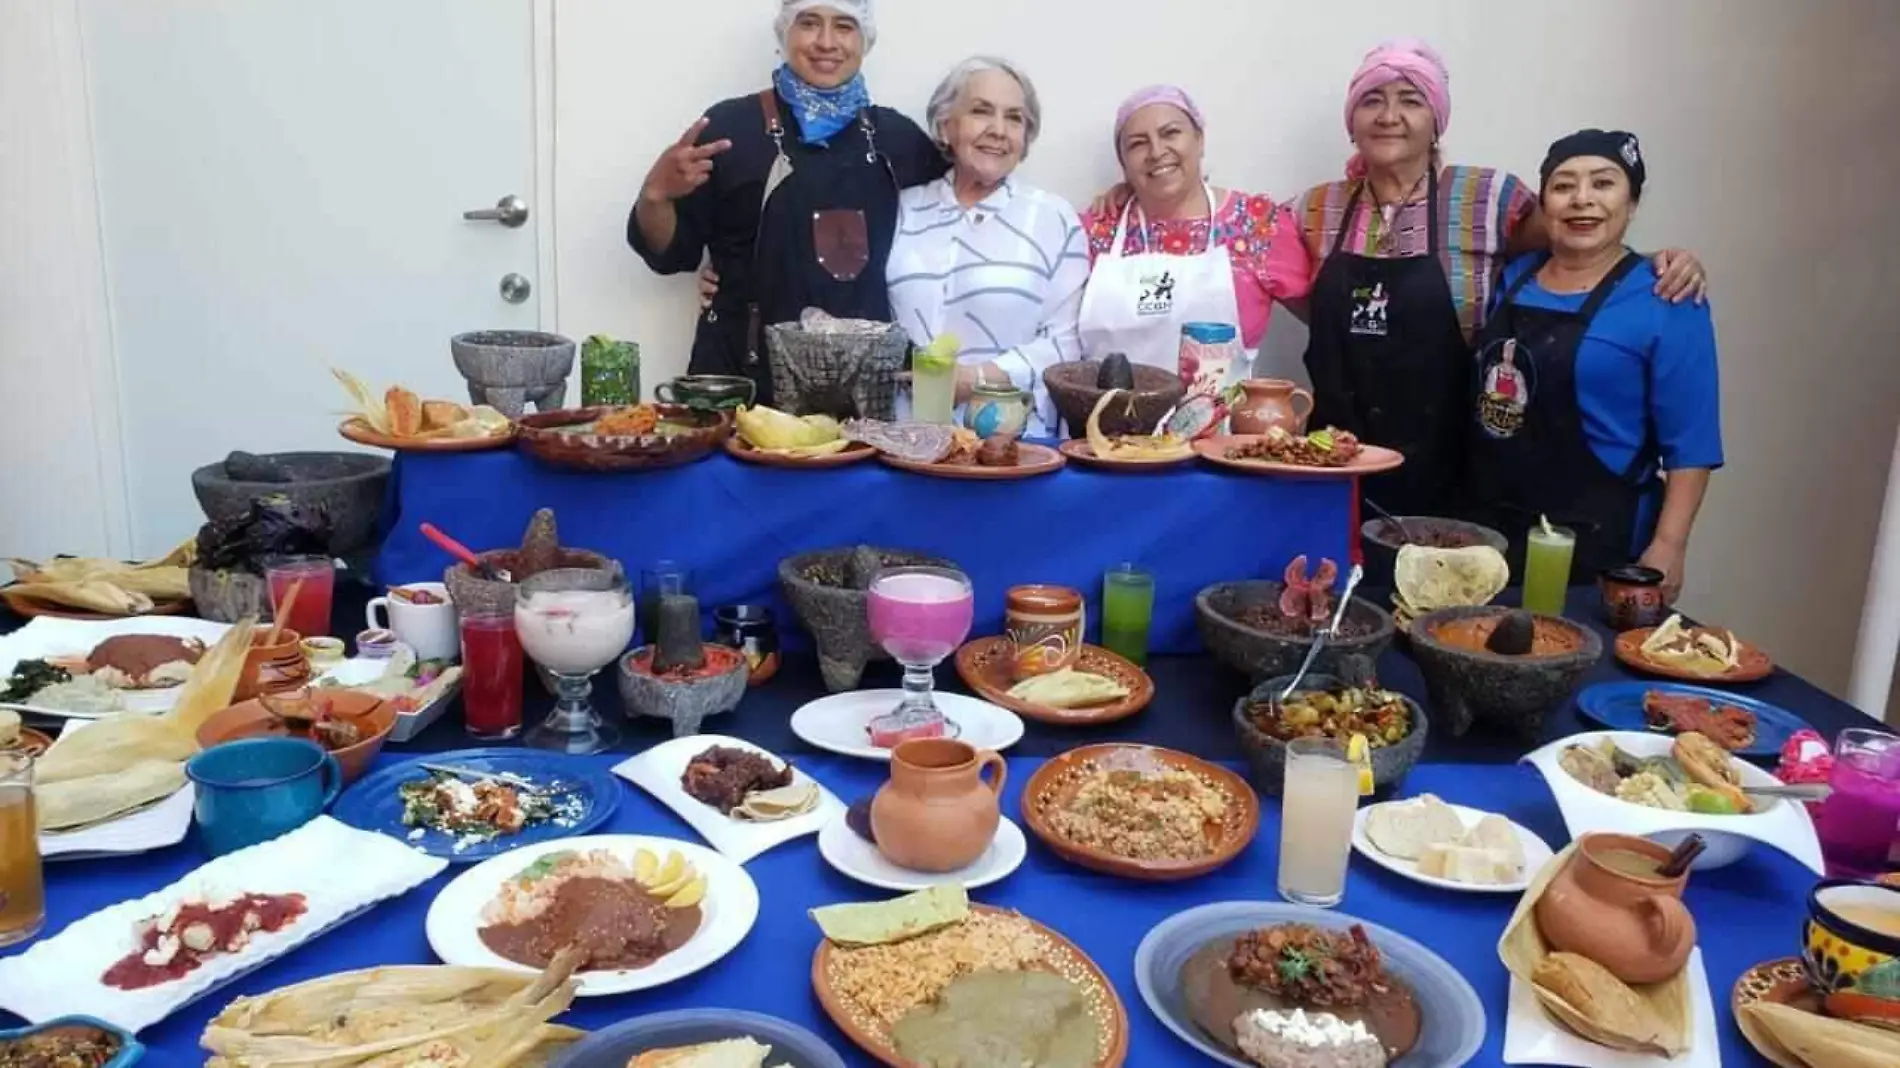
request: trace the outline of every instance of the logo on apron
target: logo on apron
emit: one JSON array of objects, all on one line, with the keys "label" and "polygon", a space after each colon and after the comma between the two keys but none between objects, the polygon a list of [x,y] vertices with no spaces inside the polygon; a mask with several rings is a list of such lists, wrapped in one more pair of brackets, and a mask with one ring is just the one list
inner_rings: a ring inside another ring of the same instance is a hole
[{"label": "logo on apron", "polygon": [[1172,315],[1175,290],[1175,280],[1171,271],[1164,271],[1157,275],[1145,274],[1139,278],[1140,291],[1137,297],[1136,310],[1138,316],[1144,317]]},{"label": "logo on apron", "polygon": [[1351,291],[1352,305],[1350,321],[1350,334],[1383,337],[1388,335],[1387,311],[1389,302],[1389,294],[1382,282],[1369,286],[1356,287]]},{"label": "logo on apron", "polygon": [[[1518,367],[1516,339],[1507,339],[1489,349],[1480,364],[1484,369],[1477,405],[1477,419],[1483,430],[1493,438],[1506,439],[1514,436],[1522,429],[1531,396],[1530,383],[1522,368]],[[1492,363],[1492,352],[1497,356]]]}]

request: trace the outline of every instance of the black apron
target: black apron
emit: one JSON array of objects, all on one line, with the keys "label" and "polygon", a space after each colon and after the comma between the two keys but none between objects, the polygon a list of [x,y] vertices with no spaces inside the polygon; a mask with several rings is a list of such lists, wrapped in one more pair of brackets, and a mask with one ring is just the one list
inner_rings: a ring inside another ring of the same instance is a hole
[{"label": "black apron", "polygon": [[1619,473],[1606,467],[1589,444],[1577,395],[1576,358],[1588,326],[1620,283],[1643,259],[1629,252],[1595,287],[1577,312],[1520,306],[1513,301],[1542,265],[1533,266],[1512,284],[1480,335],[1469,433],[1469,497],[1471,518],[1507,535],[1512,574],[1522,575],[1526,535],[1541,515],[1576,532],[1572,580],[1591,581],[1601,570],[1629,563],[1645,499],[1660,491],[1660,481],[1649,476],[1658,452],[1652,427],[1628,469]]},{"label": "black apron", "polygon": [[1367,443],[1396,449],[1407,457],[1403,468],[1364,479],[1364,495],[1398,515],[1452,515],[1462,463],[1471,356],[1439,253],[1443,239],[1439,222],[1438,175],[1432,170],[1428,188],[1428,252],[1421,257],[1373,258],[1342,251],[1359,197],[1357,189],[1346,206],[1338,235],[1315,281],[1311,299],[1311,334],[1304,360],[1315,394],[1309,427],[1339,426]]},{"label": "black apron", "polygon": [[773,385],[763,327],[798,320],[807,307],[817,307],[837,317],[887,321],[891,320],[885,266],[897,224],[899,187],[891,162],[878,149],[870,109],[859,112],[855,128],[863,142],[841,134],[825,145],[799,145],[789,152],[776,92],[768,89],[759,95],[766,131],[777,149],[777,159],[767,180],[754,253],[755,303],[748,305],[744,367],[722,373],[742,373],[756,382],[758,404],[773,404]]}]

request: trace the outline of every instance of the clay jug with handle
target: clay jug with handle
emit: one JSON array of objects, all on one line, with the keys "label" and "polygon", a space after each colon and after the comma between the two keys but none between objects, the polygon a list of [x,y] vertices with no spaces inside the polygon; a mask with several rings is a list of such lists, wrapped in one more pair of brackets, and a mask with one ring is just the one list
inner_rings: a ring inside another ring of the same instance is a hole
[{"label": "clay jug with handle", "polygon": [[1291,434],[1303,434],[1313,406],[1312,394],[1288,379],[1256,379],[1244,380],[1239,386],[1245,396],[1230,411],[1230,427],[1233,434],[1250,435],[1264,434],[1277,425]]},{"label": "clay jug with handle", "polygon": [[[959,870],[977,860],[991,844],[1000,821],[1000,796],[1008,773],[1002,756],[952,739],[934,738],[904,741],[892,752],[890,780],[876,794],[870,810],[872,830],[878,850],[895,865],[915,871],[937,873]],[[985,782],[983,769],[993,768],[993,776]]]},{"label": "clay jug with handle", "polygon": [[1670,857],[1670,850],[1645,838],[1595,832],[1581,837],[1574,855],[1551,882],[1533,908],[1538,928],[1551,948],[1591,958],[1627,984],[1656,983],[1680,973],[1697,941],[1695,921],[1680,900],[1688,873],[1672,878],[1634,874],[1612,863],[1614,853],[1635,854],[1659,866]]}]

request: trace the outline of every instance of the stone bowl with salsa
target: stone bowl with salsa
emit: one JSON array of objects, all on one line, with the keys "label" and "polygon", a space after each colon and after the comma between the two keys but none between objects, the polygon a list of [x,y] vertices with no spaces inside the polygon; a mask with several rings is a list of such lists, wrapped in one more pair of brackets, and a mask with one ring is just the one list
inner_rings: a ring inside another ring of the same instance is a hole
[{"label": "stone bowl with salsa", "polygon": [[56,1065],[66,1068],[128,1068],[142,1059],[146,1048],[129,1032],[92,1016],[73,1015],[56,1018],[34,1026],[0,1031],[0,1065]]},{"label": "stone bowl with salsa", "polygon": [[1442,712],[1454,736],[1461,736],[1478,720],[1521,732],[1527,739],[1541,738],[1544,716],[1574,695],[1588,670],[1602,658],[1603,641],[1591,628],[1557,616],[1532,614],[1533,634],[1530,651],[1523,655],[1505,655],[1486,648],[1495,630],[1513,610],[1500,606],[1462,606],[1438,610],[1419,617],[1410,629],[1414,655],[1425,678],[1432,706]]},{"label": "stone bowl with salsa", "polygon": [[[1200,591],[1194,602],[1201,639],[1218,660],[1258,681],[1296,672],[1305,658],[1315,630],[1322,625],[1282,616],[1277,608],[1284,584],[1266,580],[1246,580],[1213,584]],[[1390,644],[1396,629],[1392,616],[1371,602],[1354,596],[1338,633],[1316,659],[1312,671],[1335,673],[1346,657],[1363,656],[1375,660]]]},{"label": "stone bowl with salsa", "polygon": [[1398,550],[1406,543],[1431,548],[1454,549],[1487,545],[1504,554],[1509,542],[1500,532],[1482,525],[1449,518],[1421,516],[1401,516],[1404,528],[1386,518],[1374,518],[1361,524],[1364,582],[1368,587],[1390,588],[1395,584],[1394,572]]}]

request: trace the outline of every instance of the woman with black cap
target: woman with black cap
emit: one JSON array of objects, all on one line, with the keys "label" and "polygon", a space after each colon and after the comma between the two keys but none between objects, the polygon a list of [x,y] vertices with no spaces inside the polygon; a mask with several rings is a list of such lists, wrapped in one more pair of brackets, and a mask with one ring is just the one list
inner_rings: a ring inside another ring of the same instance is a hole
[{"label": "woman with black cap", "polygon": [[647,176],[627,223],[627,241],[652,269],[664,275],[694,271],[707,254],[720,286],[700,317],[690,363],[690,372],[749,376],[755,381],[760,404],[772,401],[772,382],[762,337],[763,325],[796,320],[807,306],[844,318],[891,319],[884,269],[898,214],[898,190],[936,180],[949,166],[937,145],[903,114],[873,104],[860,66],[877,37],[873,0],[781,0],[775,27],[784,59],[767,90],[717,103],[659,156]]},{"label": "woman with black cap", "polygon": [[1515,259],[1505,270],[1496,304],[1478,338],[1468,465],[1468,490],[1474,518],[1509,535],[1514,571],[1522,566],[1525,533],[1543,517],[1578,534],[1572,574],[1585,577],[1635,559],[1664,573],[1664,593],[1672,601],[1681,589],[1688,539],[1713,469],[1723,465],[1716,349],[1711,313],[1706,303],[1670,303],[1655,293],[1655,267],[1623,244],[1647,177],[1638,138],[1626,132],[1588,129],[1555,142],[1541,168],[1541,206],[1551,248]]}]

